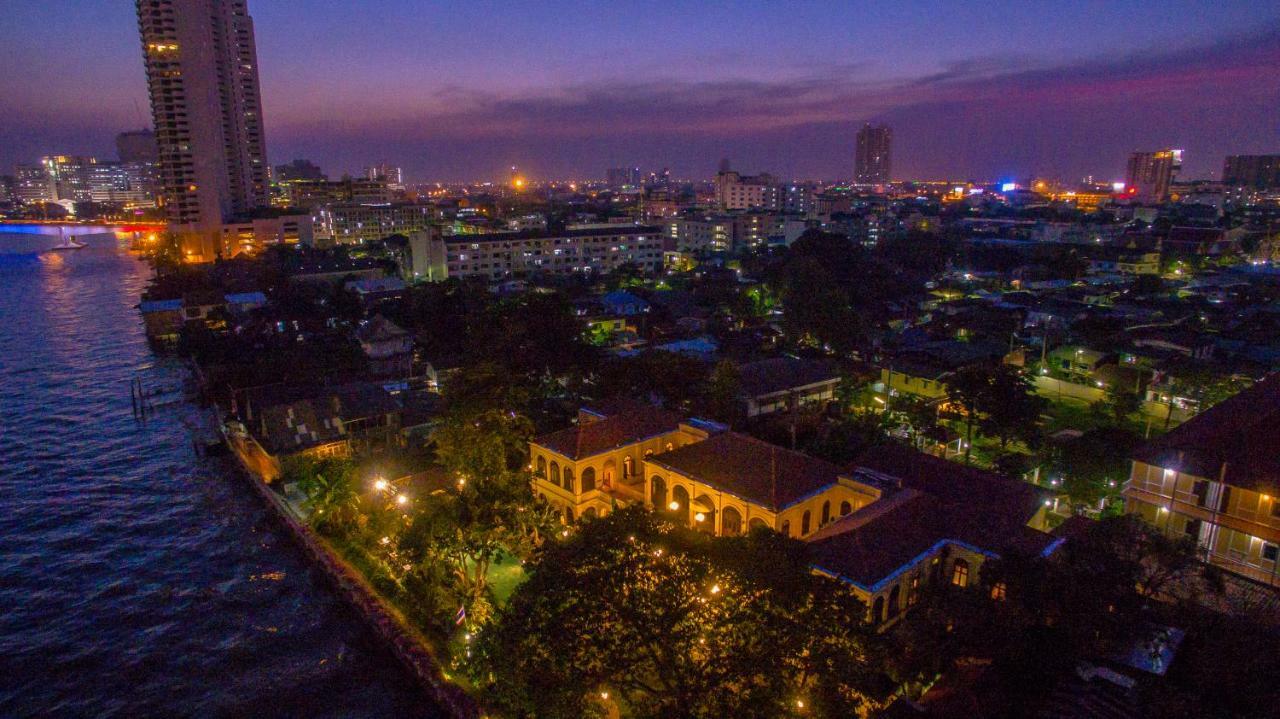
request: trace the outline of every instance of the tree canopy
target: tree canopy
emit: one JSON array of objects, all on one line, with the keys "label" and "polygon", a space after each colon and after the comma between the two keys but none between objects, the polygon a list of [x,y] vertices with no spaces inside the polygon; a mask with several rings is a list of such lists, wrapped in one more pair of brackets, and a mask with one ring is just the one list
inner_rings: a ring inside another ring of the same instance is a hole
[{"label": "tree canopy", "polygon": [[744,537],[715,539],[677,529],[641,507],[632,507],[583,524],[569,539],[547,544],[528,569],[529,577],[478,639],[473,674],[502,709],[514,715],[549,717],[603,716],[612,702],[634,717],[790,716],[805,706],[809,716],[852,716],[880,684],[873,655],[875,641],[865,622],[865,609],[846,587],[808,571],[802,544],[765,530]]}]

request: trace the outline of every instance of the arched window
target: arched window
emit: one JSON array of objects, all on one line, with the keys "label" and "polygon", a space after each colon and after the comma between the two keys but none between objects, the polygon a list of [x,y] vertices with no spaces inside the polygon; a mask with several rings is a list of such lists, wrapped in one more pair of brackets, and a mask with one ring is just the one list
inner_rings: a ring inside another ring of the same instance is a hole
[{"label": "arched window", "polygon": [[544,503],[548,502],[546,495],[543,493],[538,494],[540,500]]},{"label": "arched window", "polygon": [[596,481],[595,470],[590,467],[583,469],[581,477],[581,492],[584,493],[589,492],[594,490],[596,486]]},{"label": "arched window", "polygon": [[840,516],[846,516],[852,512],[852,508],[851,504],[847,501],[843,501],[840,506]]},{"label": "arched window", "polygon": [[561,484],[560,468],[557,462],[553,461],[550,464],[550,481],[554,484],[558,486]]},{"label": "arched window", "polygon": [[623,471],[622,478],[627,479],[631,477],[635,474],[634,469],[634,460],[629,456],[623,458]]},{"label": "arched window", "polygon": [[575,521],[575,516],[574,511],[572,507],[565,507],[565,514],[566,522],[571,524]]},{"label": "arched window", "polygon": [[829,500],[826,500],[822,505],[820,526],[824,526],[830,522],[831,518],[831,505]]},{"label": "arched window", "polygon": [[759,529],[767,529],[769,525],[761,519],[757,517],[750,519],[748,527],[750,532]]},{"label": "arched window", "polygon": [[872,624],[878,624],[883,621],[884,603],[884,596],[878,596],[874,601],[872,611]]},{"label": "arched window", "polygon": [[651,486],[650,495],[652,506],[660,511],[666,509],[667,501],[667,491],[664,479],[657,475],[653,475],[650,481]]},{"label": "arched window", "polygon": [[1007,587],[1006,583],[1002,581],[999,581],[992,585],[991,594],[991,599],[998,601],[1004,601],[1007,596]]},{"label": "arched window", "polygon": [[897,616],[899,612],[900,585],[895,585],[890,592],[889,597],[887,611],[890,618]]},{"label": "arched window", "polygon": [[811,525],[811,514],[809,510],[806,510],[802,516],[800,535],[802,537],[806,536],[810,533]]},{"label": "arched window", "polygon": [[790,525],[789,521],[783,521],[782,523],[780,532],[784,536],[790,537]]},{"label": "arched window", "polygon": [[595,519],[598,515],[598,510],[594,507],[590,507],[584,511],[583,515],[584,519],[588,518]]},{"label": "arched window", "polygon": [[919,573],[911,578],[910,591],[909,589],[907,601],[908,606],[912,606],[918,601],[918,597],[921,578]]},{"label": "arched window", "polygon": [[732,507],[725,507],[722,513],[721,521],[722,529],[721,534],[724,536],[736,536],[742,533],[742,518],[738,510]]},{"label": "arched window", "polygon": [[546,478],[547,463],[545,457],[540,456],[537,458],[536,469],[536,476],[540,478]]},{"label": "arched window", "polygon": [[960,587],[967,587],[969,582],[969,565],[967,561],[961,558],[955,560],[953,567],[953,572],[951,582],[954,585]]},{"label": "arched window", "polygon": [[686,526],[689,521],[689,504],[690,504],[688,491],[682,486],[677,485],[672,492],[672,499],[677,505],[674,511],[677,517],[681,519]]},{"label": "arched window", "polygon": [[616,473],[616,464],[614,460],[610,459],[605,462],[602,469],[602,474],[603,486],[606,488],[612,487],[614,478]]},{"label": "arched window", "polygon": [[574,477],[574,473],[572,467],[566,466],[563,470],[562,479],[563,477],[563,485],[565,489],[571,492],[575,492]]}]

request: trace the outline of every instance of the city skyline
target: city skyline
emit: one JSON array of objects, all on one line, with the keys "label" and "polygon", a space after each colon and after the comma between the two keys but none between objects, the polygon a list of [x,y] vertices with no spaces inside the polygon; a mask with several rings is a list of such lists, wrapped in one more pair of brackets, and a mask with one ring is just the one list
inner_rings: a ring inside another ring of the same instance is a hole
[{"label": "city skyline", "polygon": [[[680,8],[648,17],[588,6],[550,10],[480,5],[445,13],[385,0],[355,18],[336,5],[265,3],[251,8],[256,19],[270,164],[312,158],[333,177],[384,161],[402,165],[408,181],[501,179],[513,163],[532,179],[602,177],[607,167],[638,165],[647,170],[670,166],[676,176],[709,177],[722,156],[747,173],[765,171],[792,178],[835,179],[850,176],[856,129],[869,120],[895,128],[895,179],[1001,179],[1039,175],[1071,180],[1086,174],[1120,180],[1129,152],[1173,146],[1186,150],[1184,178],[1217,177],[1226,155],[1274,152],[1278,142],[1273,109],[1280,101],[1280,81],[1270,69],[1280,62],[1279,15],[1259,7],[1183,2],[1153,10],[1098,5],[1072,15],[1071,30],[1061,30],[1060,10],[1002,8],[913,12],[908,24],[897,9],[861,10],[816,4],[784,11],[747,4],[730,13]],[[146,84],[138,54],[133,9],[62,0],[18,9],[0,37],[20,71],[3,80],[1,167],[53,153],[108,155],[116,132],[147,125]],[[726,38],[707,41],[702,30],[715,22]],[[82,39],[71,46],[56,39],[69,33]],[[332,40],[322,44],[305,41],[320,32]]]}]

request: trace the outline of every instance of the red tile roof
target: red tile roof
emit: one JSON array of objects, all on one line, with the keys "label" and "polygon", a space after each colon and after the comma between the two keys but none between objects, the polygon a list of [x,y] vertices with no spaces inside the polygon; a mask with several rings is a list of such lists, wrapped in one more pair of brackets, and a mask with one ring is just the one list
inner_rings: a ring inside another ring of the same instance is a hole
[{"label": "red tile roof", "polygon": [[997,474],[975,469],[895,445],[872,448],[856,462],[850,473],[868,469],[898,479],[902,487],[872,504],[825,527],[809,539],[814,566],[854,582],[871,591],[941,543],[960,543],[983,553],[998,554],[1009,551],[1041,553],[1051,546],[1056,538],[1026,526],[1043,505],[1044,496],[1035,486]]},{"label": "red tile roof", "polygon": [[836,482],[840,471],[836,465],[735,432],[723,432],[702,441],[651,457],[647,461],[664,466],[686,476],[775,511],[786,507]]},{"label": "red tile roof", "polygon": [[1223,482],[1229,485],[1270,494],[1280,494],[1280,444],[1277,440],[1277,429],[1280,425],[1280,374],[1274,374],[1261,382],[1194,417],[1165,435],[1141,446],[1132,457],[1141,462]]},{"label": "red tile roof", "polygon": [[647,405],[635,404],[623,408],[612,402],[605,411],[591,410],[593,414],[604,415],[601,419],[580,424],[539,437],[534,440],[535,444],[574,460],[591,456],[676,430],[681,420],[680,415]]}]

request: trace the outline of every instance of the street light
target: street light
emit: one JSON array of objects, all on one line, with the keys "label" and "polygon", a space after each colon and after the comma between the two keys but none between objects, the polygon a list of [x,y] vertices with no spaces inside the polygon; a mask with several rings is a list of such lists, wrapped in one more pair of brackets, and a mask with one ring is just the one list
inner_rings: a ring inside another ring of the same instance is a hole
[{"label": "street light", "polygon": [[377,478],[374,483],[374,488],[379,491],[384,491],[388,488],[388,484],[386,480],[381,478]]},{"label": "street light", "polygon": [[668,508],[672,511],[677,511],[681,508],[679,502],[673,500],[668,504]]},{"label": "street light", "polygon": [[401,505],[406,505],[409,501],[409,497],[404,494],[398,494],[396,497],[396,502]]},{"label": "street light", "polygon": [[701,512],[697,512],[694,516],[695,521],[699,522],[703,522],[706,518],[705,514]]}]

